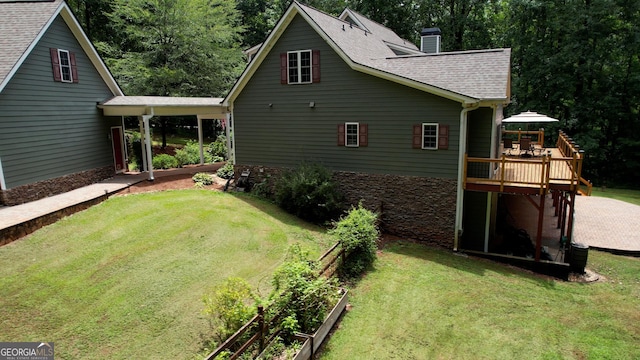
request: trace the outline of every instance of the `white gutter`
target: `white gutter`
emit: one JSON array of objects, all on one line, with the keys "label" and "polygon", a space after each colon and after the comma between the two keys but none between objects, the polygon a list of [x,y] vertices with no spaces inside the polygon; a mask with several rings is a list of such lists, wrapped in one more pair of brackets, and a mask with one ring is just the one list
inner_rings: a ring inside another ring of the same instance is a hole
[{"label": "white gutter", "polygon": [[467,116],[469,112],[478,108],[480,104],[476,103],[471,104],[463,104],[463,108],[460,114],[460,125],[459,148],[458,173],[457,184],[456,210],[455,225],[454,246],[453,250],[458,251],[459,238],[462,233],[463,205],[463,197],[464,188],[463,190],[464,164],[466,151],[467,135]]},{"label": "white gutter", "polygon": [[143,124],[145,133],[146,151],[147,160],[148,180],[153,182],[154,178],[153,172],[152,155],[152,140],[150,135],[150,131],[149,120],[154,116],[153,114],[154,112],[152,107],[151,110],[151,114],[142,116],[143,120]]}]

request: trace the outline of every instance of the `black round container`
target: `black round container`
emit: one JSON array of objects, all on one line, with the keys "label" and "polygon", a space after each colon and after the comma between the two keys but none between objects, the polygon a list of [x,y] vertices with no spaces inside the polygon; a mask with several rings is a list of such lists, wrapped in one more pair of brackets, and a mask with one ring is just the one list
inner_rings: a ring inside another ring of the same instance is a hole
[{"label": "black round container", "polygon": [[584,273],[588,258],[588,251],[589,247],[585,244],[572,242],[571,245],[571,255],[569,264],[572,272],[580,273]]}]

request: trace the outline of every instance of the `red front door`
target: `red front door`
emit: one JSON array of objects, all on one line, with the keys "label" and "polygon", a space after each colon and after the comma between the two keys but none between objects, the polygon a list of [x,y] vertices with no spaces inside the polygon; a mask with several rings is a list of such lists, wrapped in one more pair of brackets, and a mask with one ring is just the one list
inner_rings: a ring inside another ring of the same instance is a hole
[{"label": "red front door", "polygon": [[124,150],[123,135],[123,131],[122,127],[111,127],[111,134],[115,167],[116,172],[122,172],[126,170],[125,154]]}]

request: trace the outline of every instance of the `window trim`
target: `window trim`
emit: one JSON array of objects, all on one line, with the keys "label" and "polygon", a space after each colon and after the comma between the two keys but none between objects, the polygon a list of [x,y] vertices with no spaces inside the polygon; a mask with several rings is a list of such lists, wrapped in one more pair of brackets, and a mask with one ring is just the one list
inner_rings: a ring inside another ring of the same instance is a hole
[{"label": "window trim", "polygon": [[[57,49],[58,53],[58,65],[60,69],[60,81],[66,83],[73,83],[74,81],[73,75],[71,55],[70,51],[62,49]],[[63,65],[62,57],[62,53],[65,53],[67,56],[68,65]],[[65,79],[65,73],[63,70],[63,68],[69,69],[68,70],[69,79]]]},{"label": "window trim", "polygon": [[[310,49],[306,50],[287,51],[287,84],[309,84],[313,83],[313,51]],[[309,53],[309,81],[302,81],[302,70],[303,68],[301,62],[301,53]],[[290,74],[289,58],[290,54],[297,54],[296,59],[297,57],[297,66],[296,64],[297,71],[298,81],[294,82],[291,81]]]},{"label": "window trim", "polygon": [[[345,134],[344,132],[345,140],[345,147],[360,147],[360,124],[357,122],[346,122],[344,123],[345,127]],[[355,125],[356,129],[356,144],[349,144],[348,130],[349,126],[350,125]]]},{"label": "window trim", "polygon": [[[439,127],[440,127],[439,123],[422,123],[421,142],[421,148],[424,150],[438,150],[439,148],[439,139],[440,131]],[[428,126],[435,126],[435,133],[433,136],[435,139],[435,146],[433,147],[426,147],[425,144],[425,128]]]}]

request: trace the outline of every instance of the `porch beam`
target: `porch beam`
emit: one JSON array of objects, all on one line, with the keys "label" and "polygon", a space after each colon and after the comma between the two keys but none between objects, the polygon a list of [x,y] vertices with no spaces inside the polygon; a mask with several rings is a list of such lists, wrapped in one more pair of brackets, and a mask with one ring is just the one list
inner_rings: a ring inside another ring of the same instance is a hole
[{"label": "porch beam", "polygon": [[573,240],[572,238],[573,234],[573,222],[575,207],[574,208],[576,192],[575,191],[570,193],[569,210],[569,215],[567,227],[567,233],[568,245],[569,243],[570,245]]}]

